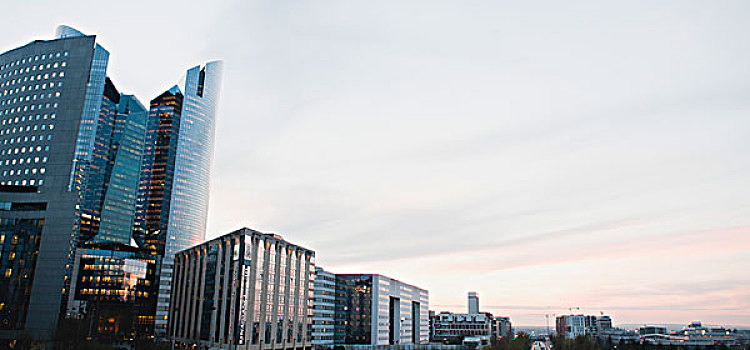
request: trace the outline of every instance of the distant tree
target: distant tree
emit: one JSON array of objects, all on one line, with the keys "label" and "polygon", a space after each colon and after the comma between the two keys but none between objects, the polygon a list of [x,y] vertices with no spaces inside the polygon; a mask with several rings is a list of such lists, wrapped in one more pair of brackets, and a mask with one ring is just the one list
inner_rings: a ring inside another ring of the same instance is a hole
[{"label": "distant tree", "polygon": [[530,338],[528,334],[522,332],[517,334],[515,338],[511,339],[512,338],[505,337],[501,339],[491,339],[490,350],[528,350],[531,345]]},{"label": "distant tree", "polygon": [[573,339],[569,339],[560,335],[551,338],[553,349],[558,350],[601,350],[602,348],[598,342],[593,338],[589,336],[585,336],[581,335]]}]

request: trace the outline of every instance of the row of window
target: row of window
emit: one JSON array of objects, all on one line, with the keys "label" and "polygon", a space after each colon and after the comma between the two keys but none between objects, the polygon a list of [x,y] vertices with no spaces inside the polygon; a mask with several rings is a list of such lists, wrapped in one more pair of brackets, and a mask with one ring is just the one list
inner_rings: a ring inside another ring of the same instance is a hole
[{"label": "row of window", "polygon": [[[15,85],[17,81],[19,85],[23,82],[30,82],[53,79],[66,77],[64,70],[59,72],[56,72],[41,74],[27,76],[22,79],[21,78],[15,79],[1,83],[4,86]],[[49,83],[45,83],[41,85],[37,84],[25,84],[15,88],[4,89],[0,92],[0,96],[7,96],[20,93],[34,89],[45,88],[55,86],[54,81]],[[62,86],[59,82],[55,85]]]},{"label": "row of window", "polygon": [[33,111],[36,109],[40,110],[44,108],[56,108],[58,107],[58,103],[50,104],[51,103],[48,103],[44,104],[37,104],[39,105],[34,104],[21,107],[20,106],[16,108],[7,109],[0,111],[0,115],[7,115],[12,114],[18,112],[25,112],[30,110]]},{"label": "row of window", "polygon": [[11,149],[3,150],[3,155],[19,154],[19,153],[23,154],[28,152],[29,153],[33,153],[34,151],[39,152],[43,150],[45,151],[49,151],[49,145],[36,145],[38,146],[33,146],[17,148],[18,147]]},{"label": "row of window", "polygon": [[20,186],[18,185],[24,186],[28,185],[35,186],[39,186],[43,185],[44,181],[43,179],[32,179],[26,180],[28,179],[22,179],[24,180],[6,181],[0,181],[0,185],[13,185]]},{"label": "row of window", "polygon": [[57,98],[62,94],[58,91],[53,92],[38,94],[31,94],[17,98],[10,99],[0,102],[3,105],[9,105],[13,104],[26,102],[40,100],[52,98],[53,96]]},{"label": "row of window", "polygon": [[0,73],[10,68],[19,66],[23,64],[30,64],[36,61],[56,58],[65,57],[69,56],[68,50],[63,52],[52,52],[48,54],[44,54],[40,55],[30,56],[27,58],[18,59],[5,64],[0,65]]},{"label": "row of window", "polygon": [[[0,106],[8,105],[30,101],[39,100],[46,98],[52,98],[52,96],[59,97],[61,92],[57,91],[50,91],[49,93],[31,94],[23,96],[5,100],[0,101]],[[60,87],[64,84],[60,82],[56,84],[53,81],[48,84],[46,83],[41,85],[42,90],[52,89],[55,86]],[[36,90],[40,90],[40,85],[29,86],[28,91]],[[13,90],[4,90],[0,95],[6,94],[13,95]],[[26,90],[15,89],[21,92],[26,92]]]},{"label": "row of window", "polygon": [[[40,89],[45,90],[48,88],[52,88],[56,86],[62,86],[62,82],[46,82],[41,84],[33,84],[23,85],[17,88],[13,89],[14,88],[8,89],[3,89],[3,96],[15,94],[27,91],[38,90]],[[7,86],[5,85],[10,85],[10,82],[4,82],[0,83],[0,87]],[[33,82],[34,78],[35,77],[31,77]],[[21,80],[19,77],[19,84]],[[64,76],[63,72],[60,73]],[[1,102],[5,104],[5,101]]]},{"label": "row of window", "polygon": [[33,174],[37,174],[37,172],[42,175],[45,174],[46,170],[45,168],[28,168],[24,169],[17,169],[3,170],[3,176],[7,176],[9,175],[11,176],[16,175],[27,174],[26,175],[30,173]]},{"label": "row of window", "polygon": [[[23,163],[29,164],[34,163],[38,163],[41,161],[42,163],[46,163],[48,158],[46,157],[39,157],[37,156],[32,159],[31,157],[14,159],[6,159],[5,161],[5,165],[15,165],[16,163],[21,164],[25,164]],[[0,164],[2,164],[2,161],[0,161]]]},{"label": "row of window", "polygon": [[[27,116],[23,116],[12,118],[3,119],[0,124],[3,125],[22,122],[38,120],[43,119],[43,120],[52,119],[56,119],[56,113],[46,114],[42,115],[38,114],[35,116],[31,115]],[[25,130],[28,131],[30,130]]]},{"label": "row of window", "polygon": [[[6,139],[2,141],[4,146],[6,144],[11,144],[25,142],[33,142],[37,141],[37,135],[31,135],[30,137],[28,136]],[[45,135],[38,135],[38,141],[49,140],[47,141],[52,140],[52,135],[48,134],[45,139]],[[3,151],[0,151],[2,155],[5,155],[5,150],[1,150]],[[7,153],[10,154],[10,151]],[[6,142],[9,141],[11,142]]]},{"label": "row of window", "polygon": [[[0,78],[6,78],[17,75],[27,73],[40,72],[46,69],[52,69],[63,68],[67,67],[67,62],[55,62],[51,64],[43,65],[28,67],[19,69],[0,75]],[[15,85],[16,82],[20,83],[22,79],[18,78],[4,81],[5,82],[0,83],[0,87],[12,85]]]}]

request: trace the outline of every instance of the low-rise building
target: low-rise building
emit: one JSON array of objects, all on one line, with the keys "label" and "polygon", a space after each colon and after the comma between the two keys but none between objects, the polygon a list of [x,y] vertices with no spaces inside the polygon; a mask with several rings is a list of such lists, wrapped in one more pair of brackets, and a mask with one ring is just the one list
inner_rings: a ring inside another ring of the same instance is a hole
[{"label": "low-rise building", "polygon": [[429,341],[430,328],[429,321],[429,298],[427,290],[378,274],[336,274],[317,268],[314,296],[312,335],[312,344],[319,348],[330,348],[335,345],[354,346],[366,345],[373,346],[395,346],[425,344]]},{"label": "low-rise building", "polygon": [[461,344],[466,337],[485,336],[491,336],[496,332],[493,332],[494,317],[489,313],[467,314],[459,314],[448,312],[442,312],[434,316],[433,320],[434,328],[433,342],[441,342],[447,344]]},{"label": "low-rise building", "polygon": [[607,345],[630,344],[636,344],[640,342],[640,337],[638,332],[634,330],[627,330],[619,328],[606,328],[608,329],[601,330],[598,335],[598,338],[600,342]]},{"label": "low-rise building", "polygon": [[499,338],[509,338],[513,337],[512,323],[510,317],[506,316],[495,316],[495,327],[496,329],[495,336]]},{"label": "low-rise building", "polygon": [[510,318],[505,316],[499,317],[494,317],[490,312],[479,312],[479,299],[476,292],[468,292],[468,313],[455,313],[444,311],[437,314],[431,311],[430,320],[430,340],[433,342],[438,342],[446,344],[462,344],[466,338],[479,339],[488,339],[504,337],[511,337],[513,333]]},{"label": "low-rise building", "polygon": [[557,316],[556,321],[556,333],[570,339],[580,336],[584,336],[587,335],[597,337],[601,326],[612,328],[612,319],[608,316],[604,316],[598,317],[594,315],[586,315],[580,314],[576,315],[570,314],[572,315],[565,315]]},{"label": "low-rise building", "polygon": [[243,228],[176,254],[169,317],[169,333],[175,341],[200,348],[243,349],[294,349],[310,347],[308,324],[312,314],[312,307],[314,268],[314,251],[286,242],[280,235],[263,233],[247,228]]},{"label": "low-rise building", "polygon": [[681,331],[666,332],[664,327],[642,327],[640,337],[642,343],[656,345],[691,346],[707,346],[722,345],[731,346],[737,344],[737,339],[728,329],[721,327],[704,327],[701,323],[696,321],[685,327]]},{"label": "low-rise building", "polygon": [[334,326],[336,294],[336,275],[326,271],[319,267],[315,268],[316,273],[314,285],[314,294],[311,343],[316,347],[328,347],[334,345]]},{"label": "low-rise building", "polygon": [[379,274],[336,274],[336,305],[334,339],[335,344],[394,345],[402,345],[419,344],[428,342],[429,332],[428,310],[429,306],[428,291],[412,285]]}]

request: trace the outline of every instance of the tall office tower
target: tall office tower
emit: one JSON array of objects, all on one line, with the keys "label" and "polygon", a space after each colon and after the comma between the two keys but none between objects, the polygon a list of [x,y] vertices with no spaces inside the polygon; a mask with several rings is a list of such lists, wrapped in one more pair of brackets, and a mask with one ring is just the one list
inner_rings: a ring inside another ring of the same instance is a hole
[{"label": "tall office tower", "polygon": [[214,60],[202,67],[196,66],[187,71],[183,89],[175,86],[151,101],[146,133],[146,147],[141,176],[138,203],[136,242],[141,241],[152,254],[163,258],[158,270],[158,294],[155,315],[155,333],[160,336],[167,336],[166,331],[174,257],[175,253],[200,243],[204,240],[209,196],[209,178],[214,146],[215,117],[221,82],[222,63]]},{"label": "tall office tower", "polygon": [[68,292],[66,278],[77,242],[80,212],[75,209],[82,203],[84,171],[92,161],[98,117],[104,94],[108,52],[96,43],[96,38],[64,26],[59,28],[55,40],[39,40],[0,54],[0,243],[2,250],[0,261],[0,339],[14,338],[23,333],[45,338],[56,324],[62,305],[60,295]]},{"label": "tall office tower", "polygon": [[479,299],[476,292],[469,292],[468,295],[468,313],[471,314],[478,314],[479,312]]},{"label": "tall office tower", "polygon": [[67,295],[66,317],[86,320],[87,334],[103,337],[126,338],[152,333],[155,296],[153,283],[156,267],[156,259],[151,255],[138,249],[133,238],[133,228],[141,160],[144,148],[147,110],[134,96],[120,94],[108,77],[105,84],[97,125],[91,159],[82,168],[82,193],[80,205],[80,234],[70,277],[70,291]]},{"label": "tall office tower", "polygon": [[314,269],[314,251],[286,242],[280,235],[260,233],[246,227],[178,253],[174,260],[174,284],[170,306],[169,333],[176,341],[201,348],[222,349],[307,349],[310,345],[308,325],[311,315]]}]

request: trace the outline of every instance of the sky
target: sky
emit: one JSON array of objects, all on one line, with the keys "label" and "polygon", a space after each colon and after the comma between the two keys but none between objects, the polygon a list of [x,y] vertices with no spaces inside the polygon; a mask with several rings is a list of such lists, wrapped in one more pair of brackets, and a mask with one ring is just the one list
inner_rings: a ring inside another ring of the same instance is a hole
[{"label": "sky", "polygon": [[283,235],[288,241],[316,250],[316,264],[336,273],[380,273],[429,290],[431,310],[465,311],[467,291],[479,292],[480,309],[511,317],[515,325],[545,325],[545,315],[579,312],[611,314],[616,324],[681,323],[698,320],[711,324],[750,326],[750,26],[748,1],[570,1],[331,1],[131,1],[112,7],[96,1],[18,1],[0,22],[0,52],[37,39],[51,39],[57,24],[68,24],[97,38],[111,52],[108,74],[123,93],[134,93],[145,103],[177,82],[187,68],[216,58],[225,61],[223,88],[218,114],[207,237],[212,238],[244,226]]}]

